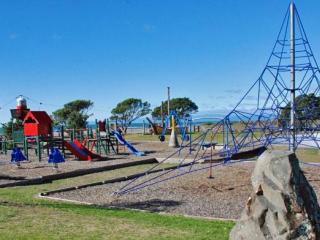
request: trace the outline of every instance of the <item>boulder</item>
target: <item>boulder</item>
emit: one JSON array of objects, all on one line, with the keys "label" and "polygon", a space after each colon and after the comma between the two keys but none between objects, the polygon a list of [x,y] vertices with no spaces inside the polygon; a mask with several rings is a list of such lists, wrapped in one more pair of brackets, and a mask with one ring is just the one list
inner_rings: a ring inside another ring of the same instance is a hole
[{"label": "boulder", "polygon": [[285,240],[289,239],[296,240],[320,240],[320,209],[316,195],[300,168],[298,159],[294,153],[286,151],[265,151],[258,159],[253,173],[251,179],[253,190],[250,196],[240,219],[230,233],[230,240]]}]

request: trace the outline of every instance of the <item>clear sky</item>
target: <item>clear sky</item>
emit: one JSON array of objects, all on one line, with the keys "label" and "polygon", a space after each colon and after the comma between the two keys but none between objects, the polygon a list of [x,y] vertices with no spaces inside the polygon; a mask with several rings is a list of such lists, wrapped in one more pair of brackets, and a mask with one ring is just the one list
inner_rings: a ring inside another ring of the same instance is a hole
[{"label": "clear sky", "polygon": [[[200,112],[218,113],[231,108],[259,76],[268,58],[290,0],[282,0],[118,0],[19,0],[2,0],[0,4],[0,104],[0,122],[8,121],[9,117],[9,109],[15,106],[13,99],[20,94],[30,97],[29,105],[33,110],[43,109],[50,113],[67,102],[76,99],[91,99],[94,103],[93,118],[109,118],[111,109],[120,101],[128,97],[134,97],[149,101],[154,107],[166,98],[166,86],[172,86],[172,97],[189,97],[198,104]],[[317,60],[320,56],[320,31],[319,22],[320,0],[297,0],[296,3]],[[40,107],[38,100],[44,103]]]}]

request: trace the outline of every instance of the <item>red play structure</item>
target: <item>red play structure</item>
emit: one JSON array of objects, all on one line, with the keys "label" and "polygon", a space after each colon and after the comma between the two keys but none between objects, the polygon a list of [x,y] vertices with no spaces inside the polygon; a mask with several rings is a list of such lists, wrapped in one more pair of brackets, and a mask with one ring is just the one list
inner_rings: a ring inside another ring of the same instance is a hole
[{"label": "red play structure", "polygon": [[52,121],[48,114],[44,111],[29,111],[25,117],[23,122],[24,130],[24,136],[28,137],[35,136],[39,136],[43,137],[48,136],[52,134]]},{"label": "red play structure", "polygon": [[[16,147],[23,148],[25,156],[28,160],[28,155],[29,149],[34,149],[39,161],[41,161],[43,150],[47,150],[48,157],[51,149],[55,148],[63,150],[62,151],[63,156],[65,156],[65,149],[67,149],[80,160],[92,160],[101,158],[100,154],[95,154],[78,141],[74,136],[74,134],[68,136],[68,132],[66,133],[63,126],[60,127],[60,132],[53,133],[53,122],[49,115],[44,111],[33,111],[28,108],[26,97],[19,95],[16,100],[16,108],[10,109],[12,118],[16,120],[12,128],[13,144]],[[105,121],[101,121],[99,126],[101,130],[105,129]],[[94,143],[91,149],[92,151],[94,147]],[[90,142],[95,143],[96,142],[92,141]]]},{"label": "red play structure", "polygon": [[[44,138],[52,136],[52,121],[49,115],[44,111],[29,111],[24,118],[23,124],[24,130],[24,136],[29,139],[29,142],[32,142],[33,137],[36,137],[36,141],[40,141]],[[95,154],[88,150],[85,146],[81,144],[78,140],[70,141],[63,140],[62,146],[64,146],[74,155],[80,160],[89,160],[102,158],[99,155]]]}]

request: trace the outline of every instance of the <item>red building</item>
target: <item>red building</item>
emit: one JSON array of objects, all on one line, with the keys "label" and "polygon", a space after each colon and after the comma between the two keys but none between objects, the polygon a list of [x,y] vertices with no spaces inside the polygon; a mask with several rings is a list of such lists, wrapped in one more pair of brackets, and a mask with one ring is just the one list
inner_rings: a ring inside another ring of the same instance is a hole
[{"label": "red building", "polygon": [[48,114],[44,111],[29,111],[25,117],[23,122],[24,130],[24,135],[28,137],[33,136],[47,136],[51,134],[52,132],[52,121]]}]

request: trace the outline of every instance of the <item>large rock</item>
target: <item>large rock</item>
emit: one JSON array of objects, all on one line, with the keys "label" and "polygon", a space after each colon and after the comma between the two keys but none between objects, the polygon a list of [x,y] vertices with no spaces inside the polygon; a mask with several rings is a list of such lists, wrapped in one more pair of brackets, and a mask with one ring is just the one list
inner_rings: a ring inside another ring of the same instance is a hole
[{"label": "large rock", "polygon": [[283,240],[287,239],[302,240],[308,239],[313,240],[320,240],[320,209],[316,195],[299,166],[298,160],[294,153],[282,151],[266,151],[257,161],[251,180],[254,191],[249,198],[245,208],[240,219],[230,233],[230,240]]}]

